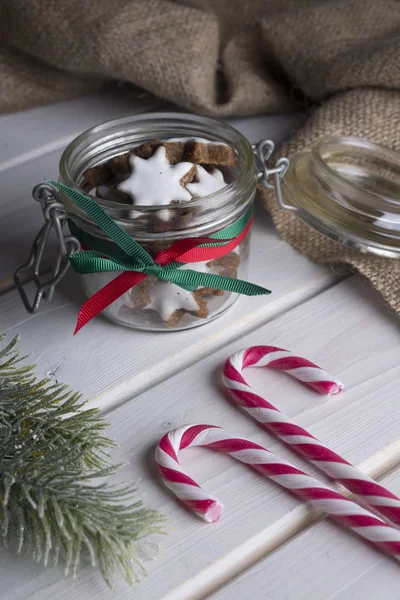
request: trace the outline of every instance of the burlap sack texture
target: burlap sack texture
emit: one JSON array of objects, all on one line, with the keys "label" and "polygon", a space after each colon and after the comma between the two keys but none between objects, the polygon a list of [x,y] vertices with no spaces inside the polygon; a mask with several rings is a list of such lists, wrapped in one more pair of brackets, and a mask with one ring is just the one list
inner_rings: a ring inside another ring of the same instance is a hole
[{"label": "burlap sack texture", "polygon": [[[219,116],[282,112],[297,108],[296,100],[300,97],[319,107],[310,111],[309,121],[279,152],[289,156],[296,150],[310,147],[315,140],[328,133],[362,136],[400,151],[400,0],[200,0],[50,0],[0,0],[0,110],[9,111],[68,98],[89,92],[112,80],[130,81],[191,111]],[[370,280],[396,311],[400,312],[400,262],[363,255],[350,251],[314,232],[290,213],[279,211],[272,196],[266,193],[266,204],[282,237],[318,263],[349,263]]]}]

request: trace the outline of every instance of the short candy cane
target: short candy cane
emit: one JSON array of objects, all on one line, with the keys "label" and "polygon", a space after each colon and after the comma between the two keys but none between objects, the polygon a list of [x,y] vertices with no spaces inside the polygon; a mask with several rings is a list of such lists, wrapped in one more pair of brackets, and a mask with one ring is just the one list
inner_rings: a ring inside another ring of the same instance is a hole
[{"label": "short candy cane", "polygon": [[208,522],[215,522],[220,518],[223,506],[216,498],[208,494],[192,479],[184,472],[179,463],[179,452],[190,446],[200,446],[220,451],[248,465],[317,508],[323,510],[342,525],[347,527],[385,552],[398,558],[400,557],[400,531],[392,527],[364,508],[346,498],[323,483],[303,472],[256,443],[244,438],[233,437],[224,429],[210,425],[187,425],[164,435],[156,449],[156,461],[162,478],[165,484],[183,503]]},{"label": "short candy cane", "polygon": [[384,487],[377,483],[319,441],[307,431],[277,409],[263,397],[253,392],[241,372],[247,367],[270,367],[282,370],[321,393],[332,395],[340,392],[343,388],[341,382],[331,376],[310,361],[294,355],[288,351],[271,346],[255,346],[235,353],[226,361],[223,372],[223,383],[241,408],[270,431],[274,435],[297,451],[301,456],[310,461],[328,476],[339,482],[346,488],[360,497],[371,507],[396,524],[400,524],[400,499]]}]

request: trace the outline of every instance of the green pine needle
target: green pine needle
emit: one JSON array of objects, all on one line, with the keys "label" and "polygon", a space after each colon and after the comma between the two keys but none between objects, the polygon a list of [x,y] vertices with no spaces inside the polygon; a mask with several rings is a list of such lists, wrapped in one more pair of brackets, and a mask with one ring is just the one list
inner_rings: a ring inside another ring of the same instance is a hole
[{"label": "green pine needle", "polygon": [[[114,446],[113,441],[102,435],[107,425],[97,409],[86,409],[78,394],[59,384],[52,384],[49,379],[37,381],[34,375],[34,367],[20,365],[22,359],[16,348],[18,337],[0,349],[0,537],[5,548],[12,537],[17,537],[19,553],[26,549],[34,559],[55,565],[62,559],[65,566],[65,575],[72,574],[76,577],[81,565],[81,557],[88,556],[93,565],[98,565],[106,581],[110,584],[112,574],[119,568],[128,583],[133,585],[145,572],[142,560],[150,557],[152,545],[143,541],[150,534],[163,532],[164,517],[156,511],[144,507],[133,484],[113,485],[106,483],[94,485],[93,481],[115,474],[119,467],[111,461],[109,452]],[[0,337],[1,346],[7,338],[5,334]]]}]

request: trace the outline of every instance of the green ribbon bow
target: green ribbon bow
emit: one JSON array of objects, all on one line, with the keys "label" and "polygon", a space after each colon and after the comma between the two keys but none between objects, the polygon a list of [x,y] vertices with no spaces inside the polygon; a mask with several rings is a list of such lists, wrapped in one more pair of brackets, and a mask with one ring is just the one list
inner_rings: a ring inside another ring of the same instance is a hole
[{"label": "green ribbon bow", "polygon": [[[70,226],[71,230],[89,250],[72,253],[69,257],[70,262],[76,272],[83,274],[103,272],[116,272],[133,271],[173,283],[189,291],[193,291],[199,287],[208,287],[214,289],[220,289],[250,296],[269,294],[269,290],[245,281],[211,273],[201,273],[188,269],[179,269],[184,263],[174,261],[162,266],[154,262],[150,254],[133,239],[102,209],[98,203],[78,191],[63,184],[52,180],[46,180],[71,198],[112,241],[102,240],[81,230],[70,220]],[[242,232],[250,222],[252,215],[252,207],[242,217],[223,230],[207,237],[215,239],[215,243],[202,244],[199,248],[204,247],[220,246],[228,243]]]}]

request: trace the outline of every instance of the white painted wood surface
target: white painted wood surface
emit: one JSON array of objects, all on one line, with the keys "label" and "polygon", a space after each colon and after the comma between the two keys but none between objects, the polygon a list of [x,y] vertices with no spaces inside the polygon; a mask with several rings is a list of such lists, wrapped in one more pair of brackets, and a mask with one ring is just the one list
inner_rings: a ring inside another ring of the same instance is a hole
[{"label": "white painted wood surface", "polygon": [[[366,546],[361,553],[357,537],[350,535],[344,536],[340,528],[327,520],[323,520],[309,528],[250,569],[210,596],[214,600],[238,600],[246,597],[251,588],[253,600],[269,599],[306,600],[317,598],[328,600],[347,600],[351,598],[362,598],[370,600],[398,600],[400,596],[400,578],[398,562],[387,558],[370,546]],[[398,470],[378,480],[400,496],[400,474]]]},{"label": "white painted wood surface", "polygon": [[[153,457],[154,445],[166,430],[188,422],[222,424],[230,431],[246,436],[286,456],[309,472],[315,472],[231,405],[218,388],[218,378],[224,359],[238,348],[261,343],[278,343],[314,360],[340,377],[346,385],[346,392],[327,401],[282,374],[273,372],[248,371],[255,390],[263,390],[296,420],[351,461],[359,464],[397,438],[399,425],[398,389],[400,349],[397,326],[371,289],[365,288],[363,298],[359,297],[360,278],[353,278],[342,283],[220,350],[120,407],[109,410],[110,433],[120,443],[119,458],[130,462],[124,477],[141,478],[141,487],[152,506],[162,509],[168,516],[172,533],[160,542],[163,550],[150,567],[152,575],[135,590],[135,598],[158,598],[168,594],[169,598],[196,598],[230,578],[237,567],[238,553],[243,561],[253,550],[251,540],[263,536],[261,542],[271,544],[274,536],[279,540],[281,527],[302,527],[305,512],[298,500],[226,457],[200,450],[188,450],[184,458],[189,472],[224,502],[226,510],[220,523],[209,526],[187,512],[161,487],[154,471]],[[133,593],[120,584],[114,594],[105,590],[96,572],[86,568],[77,584],[61,579],[58,573],[44,572],[25,561],[18,564],[18,580],[13,567],[0,572],[6,588],[30,600],[50,600],[56,593],[59,600],[69,598],[72,592],[81,600],[93,597],[126,599]],[[382,455],[378,467],[384,471],[388,458]],[[363,542],[356,540],[361,557],[366,551]],[[351,535],[341,530],[340,534],[345,540]]]},{"label": "white painted wood surface", "polygon": [[[249,436],[323,479],[319,474],[234,408],[219,388],[219,371],[228,355],[241,347],[267,343],[285,347],[307,357],[341,377],[347,388],[343,394],[327,401],[281,374],[256,370],[248,374],[256,390],[265,390],[280,407],[334,449],[378,478],[399,463],[400,409],[398,391],[400,356],[399,321],[389,312],[377,293],[358,276],[340,282],[326,269],[312,264],[277,238],[264,211],[260,208],[252,241],[251,278],[273,288],[270,298],[241,299],[225,316],[211,324],[188,332],[157,334],[125,330],[98,318],[74,338],[71,333],[82,295],[71,272],[52,302],[33,317],[25,313],[15,291],[0,296],[0,330],[7,328],[22,335],[21,346],[38,364],[38,375],[48,374],[81,390],[91,403],[103,408],[110,423],[110,435],[119,442],[118,459],[130,462],[120,478],[140,479],[147,503],[167,513],[171,529],[169,536],[158,540],[162,552],[149,566],[150,576],[133,591],[119,581],[114,592],[107,589],[97,571],[85,567],[78,582],[63,579],[60,571],[45,570],[40,566],[2,551],[0,565],[0,600],[107,599],[206,598],[258,598],[361,599],[399,599],[400,567],[328,521],[313,524],[315,517],[304,504],[249,470],[223,456],[199,450],[187,450],[183,460],[194,477],[224,502],[226,510],[219,524],[209,526],[185,511],[161,485],[153,468],[154,445],[167,430],[188,422],[221,424],[234,433]],[[33,185],[45,175],[56,175],[58,156],[67,137],[98,121],[129,112],[130,99],[120,96],[113,101],[102,95],[0,118],[0,278],[8,276],[24,255],[41,217],[29,194]],[[236,120],[234,124],[253,141],[266,135],[278,139],[294,126],[297,117],[264,117]],[[399,469],[387,481],[392,490],[400,493]]]}]

